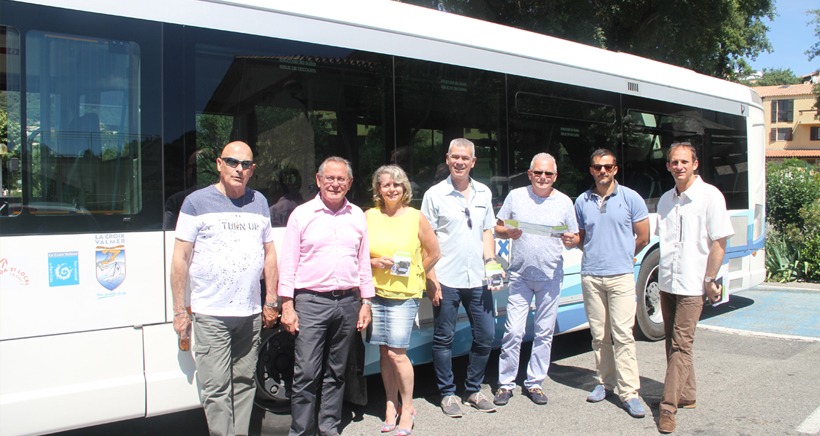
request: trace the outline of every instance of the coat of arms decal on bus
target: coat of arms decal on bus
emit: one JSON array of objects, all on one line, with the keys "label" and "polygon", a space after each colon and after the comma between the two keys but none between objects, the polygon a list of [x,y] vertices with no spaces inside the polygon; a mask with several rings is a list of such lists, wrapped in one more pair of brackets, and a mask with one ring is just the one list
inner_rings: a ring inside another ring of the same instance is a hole
[{"label": "coat of arms decal on bus", "polygon": [[121,245],[112,246],[97,246],[95,259],[96,265],[96,274],[98,282],[104,287],[110,290],[114,290],[124,281],[126,273],[125,252],[125,245]]}]

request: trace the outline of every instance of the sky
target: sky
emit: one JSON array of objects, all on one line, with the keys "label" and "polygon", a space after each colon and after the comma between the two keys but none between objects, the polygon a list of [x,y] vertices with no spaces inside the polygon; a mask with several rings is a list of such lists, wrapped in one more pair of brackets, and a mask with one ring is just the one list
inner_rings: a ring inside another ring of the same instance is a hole
[{"label": "sky", "polygon": [[800,76],[820,69],[820,58],[816,57],[810,62],[805,52],[818,40],[814,32],[814,25],[809,22],[814,15],[807,15],[806,11],[814,9],[820,9],[820,0],[777,0],[775,5],[777,14],[772,22],[764,18],[764,22],[769,28],[767,37],[774,50],[770,53],[763,53],[750,63],[755,70],[760,71],[765,68],[772,69],[791,69],[794,74]]}]

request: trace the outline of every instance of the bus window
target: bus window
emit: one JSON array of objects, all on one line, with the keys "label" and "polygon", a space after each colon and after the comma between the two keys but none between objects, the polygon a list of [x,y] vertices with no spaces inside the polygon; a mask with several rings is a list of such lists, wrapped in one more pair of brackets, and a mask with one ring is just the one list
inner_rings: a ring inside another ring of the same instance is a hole
[{"label": "bus window", "polygon": [[510,112],[510,146],[513,164],[510,175],[510,189],[528,185],[527,171],[534,155],[540,152],[550,153],[556,160],[559,175],[555,182],[555,188],[573,198],[584,192],[593,181],[589,173],[589,156],[596,148],[608,148],[617,153],[617,147],[620,143],[620,133],[617,121],[617,95],[602,91],[576,87],[552,82],[539,81],[526,78],[510,77],[510,86],[512,98]]},{"label": "bus window", "polygon": [[450,174],[445,164],[445,156],[451,140],[462,137],[469,139],[475,144],[477,160],[475,168],[471,172],[472,177],[493,188],[493,201],[499,208],[507,192],[503,184],[497,183],[497,178],[506,176],[506,152],[501,150],[499,138],[503,124],[503,76],[496,73],[412,59],[396,58],[396,149],[391,157],[391,161],[404,168],[414,188],[414,200],[416,207],[420,206],[424,191]]},{"label": "bus window", "polygon": [[624,155],[623,163],[620,165],[623,169],[624,184],[639,193],[645,199],[649,212],[655,212],[657,204],[662,194],[675,185],[666,168],[666,150],[674,141],[691,141],[697,148],[701,148],[702,128],[696,116],[688,116],[680,112],[676,114],[665,114],[633,109],[627,109],[623,120],[625,136]]},{"label": "bus window", "polygon": [[139,109],[139,81],[140,67],[139,46],[132,42],[35,31],[26,34],[27,53],[26,128],[29,157],[28,162],[30,177],[26,189],[29,201],[22,205],[23,210],[34,215],[134,215],[142,209]]},{"label": "bus window", "polygon": [[193,52],[192,72],[194,79],[193,95],[187,95],[196,125],[195,149],[188,153],[197,153],[194,180],[185,182],[188,188],[213,183],[217,177],[213,163],[227,142],[240,140],[250,144],[257,167],[248,185],[267,196],[273,226],[284,226],[290,213],[296,206],[318,194],[315,177],[318,164],[331,155],[337,155],[352,161],[355,180],[349,195],[351,201],[362,205],[370,203],[370,174],[386,160],[385,117],[387,110],[386,96],[390,64],[384,56],[352,50],[291,41],[261,38],[196,29],[187,29],[188,50]]},{"label": "bus window", "polygon": [[8,216],[19,212],[19,205],[22,200],[22,174],[20,170],[20,164],[22,156],[20,88],[20,38],[18,30],[4,26],[0,26],[0,217]]}]

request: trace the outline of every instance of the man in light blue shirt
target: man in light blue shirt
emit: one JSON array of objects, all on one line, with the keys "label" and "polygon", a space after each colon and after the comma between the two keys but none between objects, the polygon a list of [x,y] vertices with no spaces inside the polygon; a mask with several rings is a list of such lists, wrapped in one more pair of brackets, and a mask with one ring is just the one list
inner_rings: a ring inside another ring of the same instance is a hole
[{"label": "man in light blue shirt", "polygon": [[[546,405],[548,399],[542,388],[550,363],[552,341],[558,308],[563,276],[563,248],[572,248],[577,241],[578,227],[572,201],[568,196],[553,188],[557,175],[557,167],[554,157],[546,153],[539,153],[532,159],[528,175],[532,185],[511,190],[499,212],[495,231],[498,238],[513,239],[510,267],[509,297],[507,303],[507,318],[499,362],[499,388],[494,397],[494,404],[501,406],[506,405],[512,396],[518,371],[520,350],[531,302],[535,299],[534,338],[523,391],[535,404]],[[552,228],[552,234],[542,235],[504,224],[507,219],[529,224]]]},{"label": "man in light blue shirt", "polygon": [[648,210],[644,201],[635,191],[620,185],[614,180],[618,170],[616,158],[611,150],[599,149],[593,152],[590,159],[590,172],[595,181],[595,185],[576,199],[575,205],[580,231],[580,248],[584,251],[581,269],[584,304],[590,327],[597,374],[597,384],[587,397],[588,402],[599,402],[617,391],[623,406],[632,417],[641,418],[646,414],[637,394],[640,385],[633,329],[636,310],[636,299],[634,273],[634,258],[649,242]]},{"label": "man in light blue shirt", "polygon": [[490,289],[483,285],[486,264],[495,262],[493,228],[495,224],[491,192],[487,186],[469,177],[476,161],[474,144],[466,138],[451,140],[446,159],[451,175],[429,189],[424,195],[421,210],[436,233],[440,245],[442,257],[428,277],[434,286],[428,287],[428,295],[434,307],[434,334],[432,350],[437,382],[442,398],[441,410],[450,417],[462,417],[452,370],[452,347],[459,305],[463,304],[469,315],[473,339],[465,385],[466,403],[483,412],[494,412],[496,407],[479,391],[494,338],[493,299]]}]

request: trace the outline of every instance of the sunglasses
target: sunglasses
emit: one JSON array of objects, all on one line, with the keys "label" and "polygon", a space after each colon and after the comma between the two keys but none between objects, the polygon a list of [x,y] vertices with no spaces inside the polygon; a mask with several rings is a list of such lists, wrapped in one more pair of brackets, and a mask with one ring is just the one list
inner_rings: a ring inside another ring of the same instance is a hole
[{"label": "sunglasses", "polygon": [[465,215],[467,219],[467,224],[469,229],[472,230],[472,228],[473,228],[469,210],[470,209],[466,208],[464,210]]},{"label": "sunglasses", "polygon": [[531,170],[532,174],[539,177],[545,175],[549,177],[553,176],[557,173],[549,171],[543,171]]},{"label": "sunglasses", "polygon": [[235,168],[241,164],[243,170],[250,169],[253,165],[253,161],[247,160],[243,160],[241,161],[231,157],[219,157],[223,162],[231,168]]},{"label": "sunglasses", "polygon": [[612,164],[594,164],[590,166],[596,171],[600,171],[602,168],[604,169],[608,172],[612,170],[612,169],[616,166]]}]

